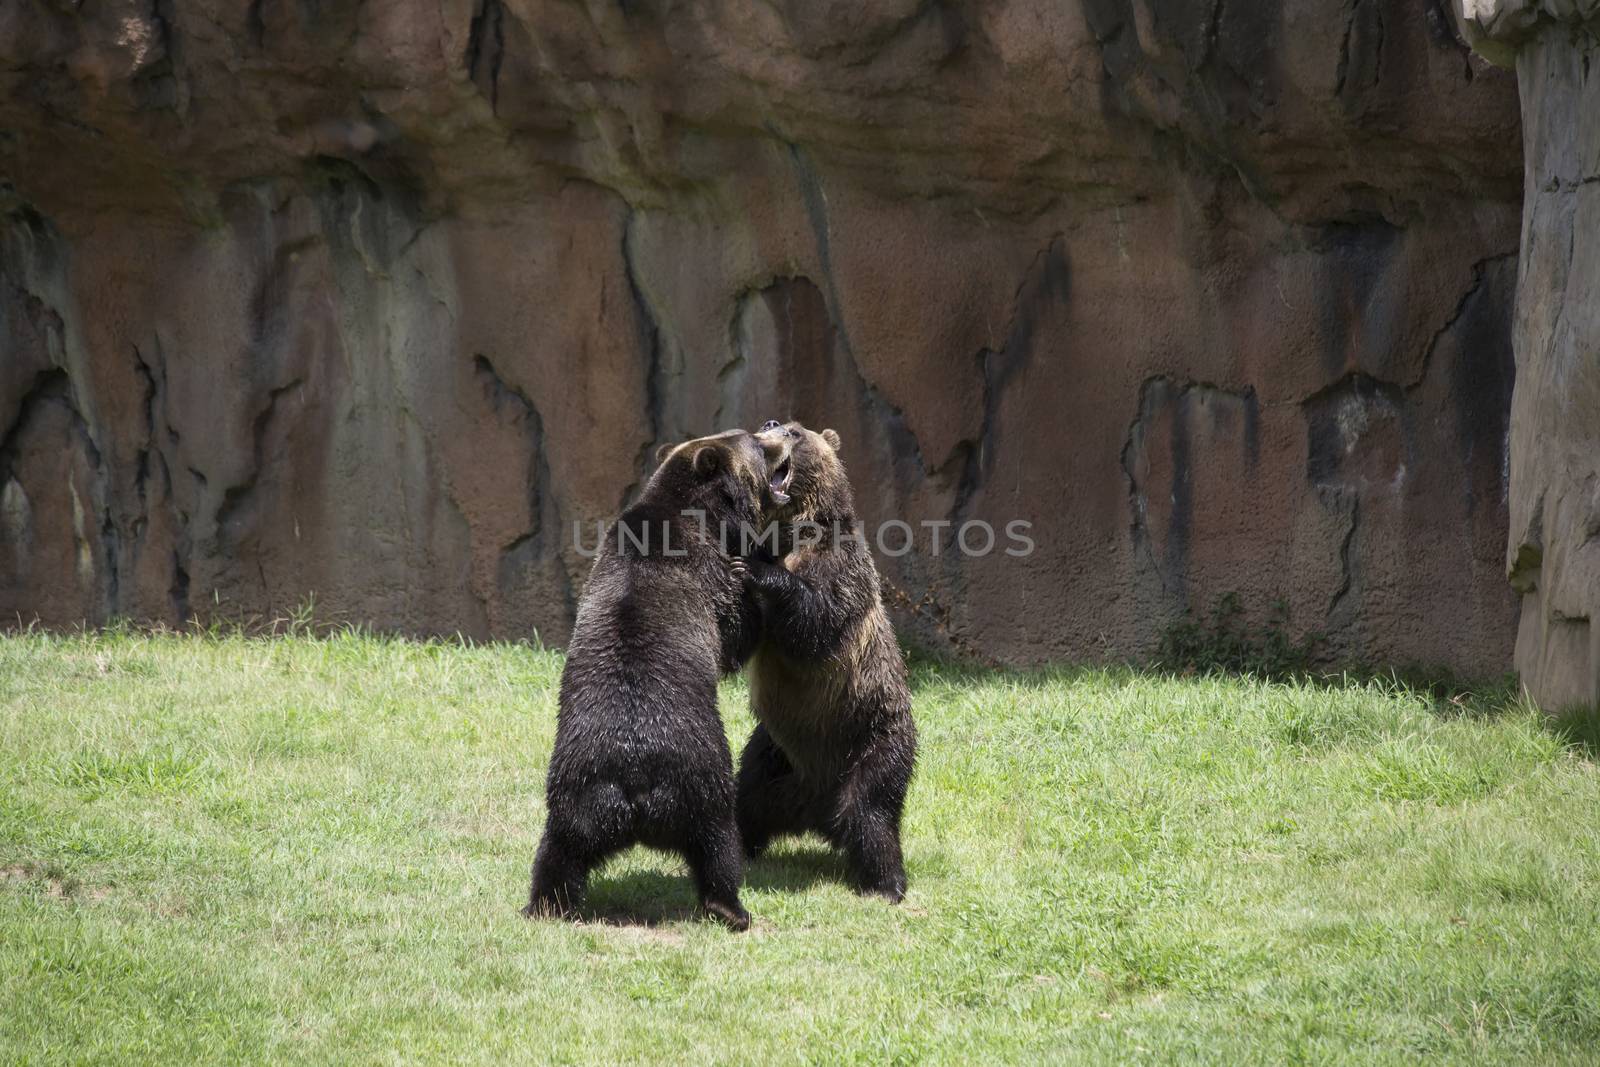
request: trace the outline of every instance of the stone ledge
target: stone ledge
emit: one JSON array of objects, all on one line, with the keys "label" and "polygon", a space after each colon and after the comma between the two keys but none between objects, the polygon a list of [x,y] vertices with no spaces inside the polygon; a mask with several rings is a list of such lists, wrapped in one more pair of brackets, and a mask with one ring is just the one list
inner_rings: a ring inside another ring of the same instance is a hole
[{"label": "stone ledge", "polygon": [[1452,0],[1458,23],[1472,48],[1492,63],[1510,69],[1514,69],[1516,52],[1526,40],[1534,34],[1541,22],[1561,22],[1576,24],[1600,20],[1600,0]]}]

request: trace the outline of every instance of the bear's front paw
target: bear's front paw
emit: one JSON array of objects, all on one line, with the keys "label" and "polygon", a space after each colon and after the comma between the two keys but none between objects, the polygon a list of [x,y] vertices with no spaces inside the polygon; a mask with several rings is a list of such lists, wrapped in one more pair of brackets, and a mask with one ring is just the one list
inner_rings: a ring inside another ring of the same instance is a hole
[{"label": "bear's front paw", "polygon": [[748,585],[753,581],[749,565],[743,557],[733,556],[730,560],[729,566],[732,574],[742,585]]},{"label": "bear's front paw", "polygon": [[745,562],[750,582],[759,587],[770,587],[776,582],[788,576],[788,571],[780,564],[757,558],[752,558]]}]

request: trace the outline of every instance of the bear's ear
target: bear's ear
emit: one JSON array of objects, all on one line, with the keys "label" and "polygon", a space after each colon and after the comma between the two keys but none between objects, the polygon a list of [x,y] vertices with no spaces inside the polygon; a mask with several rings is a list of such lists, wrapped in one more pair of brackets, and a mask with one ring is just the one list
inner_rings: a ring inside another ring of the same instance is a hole
[{"label": "bear's ear", "polygon": [[700,478],[709,478],[719,472],[723,468],[725,458],[721,448],[714,445],[707,445],[700,448],[695,454],[693,462],[694,471]]},{"label": "bear's ear", "polygon": [[841,447],[841,440],[840,435],[834,430],[829,428],[821,431],[820,435],[827,443],[830,447],[836,451]]},{"label": "bear's ear", "polygon": [[674,449],[677,446],[669,442],[658,447],[655,454],[656,462],[658,466],[664,462]]}]

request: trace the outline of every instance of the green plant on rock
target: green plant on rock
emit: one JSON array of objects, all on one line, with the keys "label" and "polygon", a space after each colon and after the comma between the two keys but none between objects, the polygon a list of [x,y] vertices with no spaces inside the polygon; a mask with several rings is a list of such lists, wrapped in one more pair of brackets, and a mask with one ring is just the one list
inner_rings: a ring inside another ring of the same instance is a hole
[{"label": "green plant on rock", "polygon": [[1298,677],[1310,674],[1324,637],[1319,631],[1308,632],[1297,640],[1289,632],[1290,612],[1286,600],[1278,598],[1258,625],[1250,622],[1237,592],[1228,592],[1219,597],[1205,618],[1198,618],[1190,608],[1164,632],[1157,652],[1156,666],[1179,673],[1248,674],[1268,678]]}]

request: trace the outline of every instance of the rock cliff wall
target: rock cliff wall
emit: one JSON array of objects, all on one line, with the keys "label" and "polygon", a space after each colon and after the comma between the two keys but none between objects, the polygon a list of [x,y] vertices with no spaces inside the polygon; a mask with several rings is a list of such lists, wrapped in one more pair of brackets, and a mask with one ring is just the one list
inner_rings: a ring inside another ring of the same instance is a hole
[{"label": "rock cliff wall", "polygon": [[977,658],[1022,661],[1144,654],[1182,611],[1233,591],[1254,610],[1279,598],[1342,659],[1440,662],[1484,674],[1507,666],[1517,614],[1504,569],[1511,318],[1522,189],[1516,81],[1470,53],[1440,3],[1314,0],[970,0],[773,1],[447,0],[437,3],[280,0],[22,1],[0,16],[0,611],[50,623],[284,613],[314,591],[321,615],[412,631],[564,639],[586,568],[571,527],[613,515],[645,475],[656,442],[787,415],[836,428],[869,520],[1032,522],[1030,558],[930,550],[880,557],[898,623],[909,640]]},{"label": "rock cliff wall", "polygon": [[1526,159],[1520,275],[1514,331],[1516,370],[1511,429],[1509,576],[1523,601],[1515,664],[1528,690],[1547,708],[1600,704],[1600,532],[1600,0],[1466,0],[1463,11],[1467,31],[1486,55],[1515,66],[1521,89]]}]

